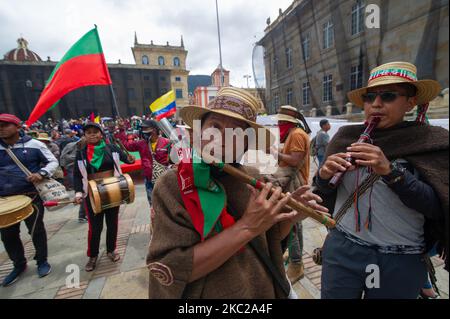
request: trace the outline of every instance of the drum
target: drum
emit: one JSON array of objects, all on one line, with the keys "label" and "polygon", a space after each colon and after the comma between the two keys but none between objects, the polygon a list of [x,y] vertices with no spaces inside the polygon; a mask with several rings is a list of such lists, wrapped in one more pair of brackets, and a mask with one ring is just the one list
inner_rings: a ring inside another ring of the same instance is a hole
[{"label": "drum", "polygon": [[32,199],[27,196],[23,195],[17,195],[13,196],[0,197],[0,229],[3,228],[9,227],[22,221],[29,217],[34,211],[32,204]]},{"label": "drum", "polygon": [[107,209],[110,208],[119,206],[124,203],[133,203],[135,196],[135,188],[131,178],[128,174],[124,174],[117,177],[109,177],[92,180],[89,181],[89,195],[91,204],[94,214],[98,214]]}]

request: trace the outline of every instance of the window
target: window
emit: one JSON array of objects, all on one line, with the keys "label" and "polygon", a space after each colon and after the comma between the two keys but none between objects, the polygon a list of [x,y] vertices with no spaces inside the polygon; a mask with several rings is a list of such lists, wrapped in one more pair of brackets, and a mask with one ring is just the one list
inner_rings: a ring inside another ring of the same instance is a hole
[{"label": "window", "polygon": [[173,65],[179,67],[180,65],[180,59],[177,57],[176,56],[173,60]]},{"label": "window", "polygon": [[364,21],[364,4],[359,0],[352,6],[351,21],[351,35],[355,35],[363,31]]},{"label": "window", "polygon": [[145,89],[144,90],[144,98],[147,99],[151,99],[152,97],[151,89],[147,88]]},{"label": "window", "polygon": [[279,94],[277,93],[274,94],[273,102],[273,106],[275,110],[277,110],[280,104],[279,99]]},{"label": "window", "polygon": [[286,66],[288,69],[292,68],[292,50],[291,48],[287,48],[286,51]]},{"label": "window", "polygon": [[292,88],[288,88],[286,92],[286,104],[291,105],[292,105],[293,97],[293,92]]},{"label": "window", "polygon": [[160,95],[163,95],[169,91],[165,88],[162,89],[160,89]]},{"label": "window", "polygon": [[134,88],[128,88],[127,91],[128,95],[128,99],[131,100],[137,99],[136,98],[136,96]]},{"label": "window", "polygon": [[333,98],[332,91],[332,76],[331,74],[323,77],[323,102],[331,102]]},{"label": "window", "polygon": [[181,77],[175,77],[175,81],[177,82],[181,82]]},{"label": "window", "polygon": [[183,90],[181,89],[176,89],[176,99],[182,99],[183,97]]},{"label": "window", "polygon": [[310,36],[308,33],[303,40],[302,43],[302,49],[303,57],[305,61],[309,59],[310,57]]},{"label": "window", "polygon": [[161,76],[160,79],[160,80],[164,82],[165,80],[166,82],[166,77],[165,76]]},{"label": "window", "polygon": [[326,49],[332,47],[334,44],[334,30],[333,25],[331,21],[329,21],[323,25],[323,49]]},{"label": "window", "polygon": [[276,75],[278,68],[278,58],[276,54],[274,54],[272,61],[273,69],[273,73],[275,73]]},{"label": "window", "polygon": [[158,59],[158,65],[162,66],[165,65],[165,60],[163,56],[159,56]]},{"label": "window", "polygon": [[142,78],[146,81],[149,81],[150,79],[150,77],[149,76],[145,76]]},{"label": "window", "polygon": [[144,55],[142,58],[142,64],[147,65],[149,64],[149,60],[148,56]]},{"label": "window", "polygon": [[133,80],[133,76],[131,75],[127,75],[127,79],[129,80]]},{"label": "window", "polygon": [[310,83],[308,82],[304,82],[302,85],[302,92],[303,104],[304,106],[309,105],[311,104],[310,95],[311,94],[310,87]]},{"label": "window", "polygon": [[356,65],[358,66],[353,66],[351,67],[350,80],[350,86],[351,90],[354,90],[362,87],[362,75],[363,77],[362,69],[362,65]]}]

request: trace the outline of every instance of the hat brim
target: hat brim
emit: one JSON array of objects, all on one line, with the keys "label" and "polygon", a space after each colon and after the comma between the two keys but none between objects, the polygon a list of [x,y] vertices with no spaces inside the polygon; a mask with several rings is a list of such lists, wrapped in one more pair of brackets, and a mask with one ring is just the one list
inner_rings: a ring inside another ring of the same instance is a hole
[{"label": "hat brim", "polygon": [[362,95],[367,93],[367,89],[386,85],[406,83],[412,85],[417,88],[417,106],[431,101],[438,96],[441,90],[441,86],[437,81],[431,80],[421,80],[412,82],[410,81],[399,81],[396,77],[396,81],[391,81],[387,80],[384,82],[380,82],[375,85],[365,87],[348,92],[347,96],[350,102],[356,106],[361,108],[364,106],[364,102],[362,98]]},{"label": "hat brim", "polygon": [[281,121],[294,123],[295,124],[299,124],[300,122],[299,120],[291,116],[283,114],[277,114],[276,117],[277,121]]},{"label": "hat brim", "polygon": [[193,105],[190,105],[185,107],[180,110],[180,116],[187,125],[192,128],[194,127],[193,124],[194,120],[200,120],[205,114],[210,113],[218,114],[242,121],[246,123],[255,130],[256,136],[256,149],[259,145],[260,131],[264,132],[266,145],[264,151],[268,151],[275,142],[277,138],[267,128],[255,122],[248,120],[236,113],[230,111],[218,109],[219,110],[214,110],[206,108]]},{"label": "hat brim", "polygon": [[36,138],[37,140],[42,141],[46,141],[51,142],[50,138]]}]

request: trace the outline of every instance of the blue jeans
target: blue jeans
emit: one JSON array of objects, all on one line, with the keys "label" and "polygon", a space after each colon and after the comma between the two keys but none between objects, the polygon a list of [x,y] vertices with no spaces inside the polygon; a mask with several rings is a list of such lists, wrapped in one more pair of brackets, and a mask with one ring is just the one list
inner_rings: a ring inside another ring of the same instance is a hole
[{"label": "blue jeans", "polygon": [[150,205],[151,207],[152,203],[152,193],[154,186],[152,182],[146,178],[145,179],[145,185],[147,194],[147,198]]},{"label": "blue jeans", "polygon": [[324,159],[324,155],[317,155],[317,158],[319,163],[319,167],[321,167],[325,158]]},{"label": "blue jeans", "polygon": [[290,239],[289,250],[289,256],[292,263],[301,263],[302,261],[303,247],[303,241],[302,224],[303,223],[299,222],[295,225],[292,238]]}]

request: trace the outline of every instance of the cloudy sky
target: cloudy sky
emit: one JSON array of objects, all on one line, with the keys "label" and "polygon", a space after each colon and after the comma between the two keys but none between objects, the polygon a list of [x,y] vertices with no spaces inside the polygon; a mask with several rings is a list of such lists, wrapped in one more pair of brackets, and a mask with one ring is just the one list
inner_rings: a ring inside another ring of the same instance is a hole
[{"label": "cloudy sky", "polygon": [[[119,59],[124,63],[134,63],[131,48],[136,30],[140,43],[150,43],[151,39],[156,44],[179,44],[182,34],[188,54],[187,66],[191,75],[200,74],[211,74],[219,62],[215,4],[215,0],[80,0],[73,1],[62,0],[0,0],[0,55],[17,46],[16,39],[22,35],[29,43],[29,47],[45,59],[49,55],[53,61],[58,61],[76,40],[97,24],[107,62],[116,63]],[[270,15],[272,22],[277,17],[279,8],[286,9],[293,0],[218,0],[221,32],[223,64],[225,68],[231,71],[231,84],[237,86],[246,86],[245,74],[252,74],[252,52],[253,44],[264,35],[266,20]],[[250,86],[255,85],[251,76]]]}]

